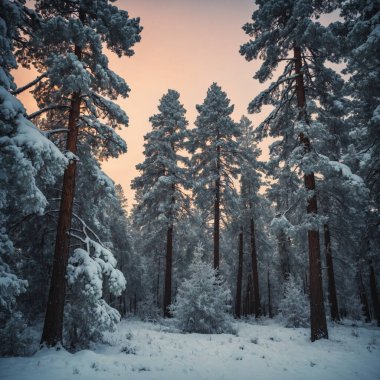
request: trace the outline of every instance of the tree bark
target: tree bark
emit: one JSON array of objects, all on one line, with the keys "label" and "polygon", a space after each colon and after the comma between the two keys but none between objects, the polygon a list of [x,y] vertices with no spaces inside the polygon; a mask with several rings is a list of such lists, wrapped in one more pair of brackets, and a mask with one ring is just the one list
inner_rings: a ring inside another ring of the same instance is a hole
[{"label": "tree bark", "polygon": [[358,270],[357,277],[358,277],[359,293],[360,301],[362,305],[362,311],[365,317],[365,322],[367,322],[367,323],[371,321],[371,318],[369,310],[369,306],[367,297],[362,277],[360,270]]},{"label": "tree bark", "polygon": [[164,298],[164,317],[170,317],[171,315],[169,308],[171,303],[172,283],[172,268],[173,246],[173,225],[169,225],[167,232],[167,236],[166,259],[165,275]]},{"label": "tree bark", "polygon": [[268,296],[268,312],[269,318],[273,318],[272,306],[271,299],[271,290],[270,277],[269,270],[268,268],[267,274],[267,278]]},{"label": "tree bark", "polygon": [[[68,262],[70,235],[75,187],[76,161],[74,160],[69,163],[64,173],[61,199],[57,230],[53,263],[53,267],[43,332],[41,340],[41,344],[46,344],[49,348],[63,342],[62,341],[63,317],[66,292],[66,273]],[[80,94],[73,93],[71,103],[71,108],[69,116],[67,143],[66,150],[75,154],[77,151],[78,125],[77,125],[80,113],[80,105],[81,101]]]},{"label": "tree bark", "polygon": [[284,283],[286,281],[287,281],[290,274],[289,250],[288,248],[289,242],[288,238],[284,232],[285,231],[281,231],[278,236],[278,245],[281,268]]},{"label": "tree bark", "polygon": [[380,305],[378,293],[377,291],[376,278],[372,263],[371,261],[369,265],[370,267],[370,284],[372,303],[373,303],[374,315],[377,320],[377,324],[380,328]]},{"label": "tree bark", "polygon": [[255,225],[252,217],[250,220],[250,236],[251,246],[252,276],[253,284],[252,284],[254,299],[254,313],[256,318],[259,318],[261,315],[261,309],[260,296],[259,287],[258,272],[257,255],[255,235]]},{"label": "tree bark", "polygon": [[220,260],[220,250],[219,246],[220,234],[220,148],[218,145],[217,150],[217,178],[215,181],[215,190],[214,213],[214,237],[213,235],[214,243],[214,269],[219,270]]},{"label": "tree bark", "polygon": [[238,266],[237,281],[236,291],[235,308],[235,314],[236,318],[241,318],[241,306],[242,286],[243,264],[243,233],[242,228],[239,234],[238,262]]},{"label": "tree bark", "polygon": [[157,272],[156,289],[156,304],[159,309],[160,307],[160,300],[159,293],[160,285],[160,280],[161,262],[161,258],[162,257],[158,256],[158,268]]},{"label": "tree bark", "polygon": [[[310,308],[311,330],[311,342],[323,338],[328,338],[328,334],[323,297],[323,293],[321,267],[320,253],[319,230],[308,230],[309,259],[310,295]],[[305,90],[302,69],[302,64],[301,49],[298,47],[294,47],[294,53],[295,73],[297,74],[296,83],[296,88],[297,104],[299,111],[298,119],[307,123]],[[313,193],[308,199],[307,210],[307,214],[314,215],[318,214],[317,204],[317,200],[315,192],[315,183],[314,172],[304,174],[304,181],[306,190]],[[309,138],[300,132],[299,138],[306,154],[311,151],[311,146]]]},{"label": "tree bark", "polygon": [[324,224],[324,233],[325,253],[327,269],[328,283],[328,296],[332,321],[340,321],[338,304],[337,297],[335,280],[333,262],[331,246],[330,230],[328,224]]}]

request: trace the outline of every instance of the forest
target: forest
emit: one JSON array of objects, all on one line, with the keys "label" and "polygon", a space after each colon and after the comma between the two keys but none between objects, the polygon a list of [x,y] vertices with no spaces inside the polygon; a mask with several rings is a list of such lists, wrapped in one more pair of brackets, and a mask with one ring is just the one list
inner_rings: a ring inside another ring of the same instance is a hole
[{"label": "forest", "polygon": [[[134,199],[101,168],[105,161],[125,154],[134,141],[124,141],[119,132],[132,123],[118,100],[134,96],[128,84],[109,64],[109,55],[134,59],[136,44],[143,44],[143,22],[111,0],[0,0],[0,357],[0,379],[53,378],[113,379],[119,376],[143,379],[253,379],[255,368],[262,379],[379,379],[380,317],[380,6],[375,0],[253,0],[242,29],[246,41],[235,49],[241,60],[259,64],[246,81],[251,86],[258,82],[264,89],[246,105],[247,114],[235,119],[233,103],[223,86],[213,80],[196,106],[196,119],[192,126],[179,90],[168,88],[150,111],[149,130],[144,136],[143,159],[136,167],[137,174],[131,183]],[[30,69],[29,82],[19,87],[13,77],[18,68]],[[39,110],[30,113],[20,98],[27,91],[33,96]],[[262,115],[261,123],[252,122],[254,115]],[[264,146],[268,146],[268,157],[263,159]],[[295,357],[306,360],[291,364]]]}]

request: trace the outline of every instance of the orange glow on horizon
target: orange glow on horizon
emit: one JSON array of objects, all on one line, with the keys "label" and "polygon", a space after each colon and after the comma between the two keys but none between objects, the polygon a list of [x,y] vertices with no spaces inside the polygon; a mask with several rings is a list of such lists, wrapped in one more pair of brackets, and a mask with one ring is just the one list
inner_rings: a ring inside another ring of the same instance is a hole
[{"label": "orange glow on horizon", "polygon": [[[125,57],[119,58],[115,54],[107,53],[111,68],[127,82],[132,90],[128,99],[119,99],[117,103],[127,112],[130,120],[129,126],[117,132],[127,141],[128,152],[118,158],[102,163],[103,170],[117,183],[122,185],[128,199],[129,206],[133,204],[133,192],[130,188],[130,182],[138,174],[135,168],[136,164],[143,161],[143,137],[150,129],[149,117],[157,112],[158,101],[168,89],[176,89],[181,95],[181,101],[186,109],[190,129],[197,115],[195,105],[203,102],[208,88],[212,82],[217,82],[227,94],[235,108],[233,117],[237,122],[244,113],[256,124],[264,117],[260,115],[247,115],[248,103],[268,85],[251,79],[259,66],[259,62],[247,62],[239,53],[239,46],[250,38],[241,30],[243,24],[249,21],[254,8],[254,2],[250,0],[196,0],[192,1],[178,0],[122,0],[115,3],[119,8],[127,10],[131,17],[140,17],[143,28],[142,39],[135,47],[135,55],[130,58]],[[14,72],[17,85],[21,86],[35,78],[35,72],[22,69]],[[30,113],[37,109],[31,94],[24,94],[19,98]],[[267,144],[261,145],[265,153]]]}]

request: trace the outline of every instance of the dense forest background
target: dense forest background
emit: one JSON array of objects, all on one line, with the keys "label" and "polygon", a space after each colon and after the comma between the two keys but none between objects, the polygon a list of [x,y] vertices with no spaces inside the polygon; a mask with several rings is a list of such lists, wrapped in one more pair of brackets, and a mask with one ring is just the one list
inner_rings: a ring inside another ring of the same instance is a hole
[{"label": "dense forest background", "polygon": [[[213,82],[197,106],[195,126],[189,126],[179,92],[171,88],[162,96],[150,119],[151,131],[145,135],[144,160],[137,167],[139,174],[132,183],[136,196],[129,212],[124,191],[101,170],[101,161],[127,152],[126,143],[117,132],[129,123],[128,116],[114,101],[119,97],[128,97],[130,89],[124,79],[110,69],[104,49],[119,56],[134,56],[133,46],[140,42],[141,22],[106,0],[37,0],[33,9],[21,1],[0,0],[0,332],[2,356],[30,353],[30,329],[40,325],[43,346],[63,345],[74,352],[102,339],[103,332],[114,329],[120,318],[132,314],[151,321],[172,316],[183,331],[218,332],[231,331],[230,317],[280,318],[286,326],[311,326],[311,341],[328,337],[327,319],[336,323],[345,318],[380,322],[378,286],[380,267],[380,88],[379,81],[380,11],[375,1],[257,0],[251,20],[243,27],[248,41],[239,48],[243,60],[262,60],[254,79],[268,86],[248,106],[248,113],[258,113],[268,104],[272,110],[262,123],[255,127],[246,116],[232,120],[233,104],[219,84]],[[10,72],[20,66],[35,69],[39,74],[27,85],[18,89]],[[17,97],[24,91],[31,91],[40,109],[29,115]],[[260,161],[260,144],[269,137],[273,139],[268,161]],[[328,25],[320,24],[319,18],[334,11],[339,17]]]}]

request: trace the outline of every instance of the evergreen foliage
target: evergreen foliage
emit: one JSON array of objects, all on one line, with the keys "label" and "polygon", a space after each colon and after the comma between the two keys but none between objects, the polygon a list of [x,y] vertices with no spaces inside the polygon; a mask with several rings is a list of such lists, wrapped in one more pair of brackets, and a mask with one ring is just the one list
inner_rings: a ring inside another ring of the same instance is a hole
[{"label": "evergreen foliage", "polygon": [[281,301],[279,305],[279,309],[282,315],[285,319],[286,327],[305,327],[309,326],[310,314],[308,297],[304,293],[301,283],[295,279],[293,275],[289,275],[289,276],[285,284],[284,293],[284,297]]},{"label": "evergreen foliage", "polygon": [[171,307],[171,311],[179,328],[185,332],[214,333],[231,332],[230,317],[228,313],[231,296],[230,291],[226,286],[221,275],[218,275],[216,270],[209,264],[203,261],[202,257],[204,254],[203,246],[198,245],[194,254],[194,258],[189,268],[189,278],[183,281],[178,290],[176,300]]}]

